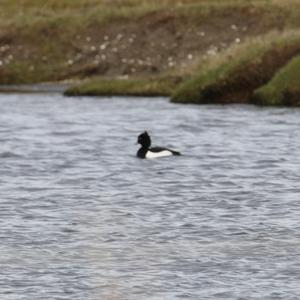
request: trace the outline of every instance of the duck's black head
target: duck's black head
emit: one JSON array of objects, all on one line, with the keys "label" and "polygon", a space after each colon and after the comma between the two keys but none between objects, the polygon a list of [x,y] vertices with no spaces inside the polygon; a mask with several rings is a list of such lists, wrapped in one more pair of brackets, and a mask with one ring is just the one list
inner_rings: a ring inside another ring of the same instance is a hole
[{"label": "duck's black head", "polygon": [[145,132],[144,132],[138,136],[138,138],[137,143],[142,145],[144,147],[149,148],[151,145],[151,140],[149,135],[146,130]]}]

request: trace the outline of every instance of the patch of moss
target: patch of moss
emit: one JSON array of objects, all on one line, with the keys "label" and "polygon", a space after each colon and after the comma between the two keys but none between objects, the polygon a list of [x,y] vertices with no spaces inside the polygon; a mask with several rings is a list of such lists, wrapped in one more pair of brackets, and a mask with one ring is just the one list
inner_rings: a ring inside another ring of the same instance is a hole
[{"label": "patch of moss", "polygon": [[143,96],[170,96],[175,86],[178,82],[179,78],[171,77],[149,78],[140,78],[120,79],[110,78],[112,79],[98,77],[78,85],[73,86],[65,91],[65,95],[74,96],[86,95],[91,96],[105,95],[106,96],[120,95]]},{"label": "patch of moss", "polygon": [[253,103],[261,105],[288,106],[300,106],[300,54],[294,58],[286,65],[276,73],[274,77],[265,85],[256,90],[252,99]]}]

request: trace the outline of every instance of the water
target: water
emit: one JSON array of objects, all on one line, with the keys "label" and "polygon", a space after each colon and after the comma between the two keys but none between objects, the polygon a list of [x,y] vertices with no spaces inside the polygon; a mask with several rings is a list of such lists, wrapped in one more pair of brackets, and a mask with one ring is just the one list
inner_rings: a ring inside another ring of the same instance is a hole
[{"label": "water", "polygon": [[[299,184],[300,110],[283,108],[260,108],[249,106],[212,106],[172,105],[165,99],[134,99],[65,98],[58,94],[44,94],[26,95],[0,95],[0,238],[0,296],[1,300],[30,299],[70,299],[74,300],[159,299],[300,299],[300,189]],[[171,147],[182,152],[183,156],[148,161],[135,158],[137,135],[146,129],[151,133],[153,144]]]}]

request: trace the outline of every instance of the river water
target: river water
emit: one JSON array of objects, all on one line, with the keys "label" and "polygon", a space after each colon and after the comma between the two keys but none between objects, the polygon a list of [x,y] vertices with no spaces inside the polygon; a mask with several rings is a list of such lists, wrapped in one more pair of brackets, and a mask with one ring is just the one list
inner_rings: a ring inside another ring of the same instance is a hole
[{"label": "river water", "polygon": [[[0,102],[0,300],[31,299],[113,300],[233,299],[300,299],[300,113],[300,109],[280,108],[260,108],[252,106],[202,106],[169,104],[167,99],[127,98],[66,98],[58,94],[1,94]],[[182,152],[183,156],[141,161],[135,157],[137,135],[146,129],[151,134],[154,145],[171,147]]]}]

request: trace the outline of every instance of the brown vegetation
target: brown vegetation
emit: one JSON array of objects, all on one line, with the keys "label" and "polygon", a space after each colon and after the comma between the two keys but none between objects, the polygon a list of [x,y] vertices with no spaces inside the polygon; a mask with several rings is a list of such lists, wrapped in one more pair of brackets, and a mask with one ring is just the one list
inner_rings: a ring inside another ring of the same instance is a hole
[{"label": "brown vegetation", "polygon": [[75,78],[85,78],[97,75],[110,77],[127,76],[152,76],[190,70],[200,58],[214,56],[235,43],[242,43],[246,38],[263,34],[271,30],[295,26],[298,21],[294,16],[295,12],[288,7],[274,1],[207,1],[203,0],[175,1],[113,1],[77,0],[71,2],[64,0],[39,1],[25,0],[18,5],[12,1],[3,0],[1,5],[0,20],[0,83],[14,83],[63,80]]}]

